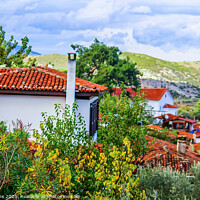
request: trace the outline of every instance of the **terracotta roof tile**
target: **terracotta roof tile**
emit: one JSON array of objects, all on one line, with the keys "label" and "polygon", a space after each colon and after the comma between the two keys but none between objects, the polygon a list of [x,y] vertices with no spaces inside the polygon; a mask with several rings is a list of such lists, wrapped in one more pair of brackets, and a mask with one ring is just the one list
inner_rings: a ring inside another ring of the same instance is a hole
[{"label": "terracotta roof tile", "polygon": [[[149,125],[146,127],[152,130],[158,131],[162,131],[163,129],[163,128],[157,125],[155,125],[151,124],[153,125]],[[170,132],[170,129],[169,132],[166,134],[172,139],[176,139],[177,137],[173,134]]]},{"label": "terracotta roof tile", "polygon": [[156,139],[150,136],[146,136],[146,140],[148,141],[148,147],[151,149],[147,151],[145,156],[144,157],[145,162],[149,162],[153,160],[161,155],[163,155],[167,153],[171,153],[170,154],[175,156],[184,161],[188,161],[193,163],[196,162],[200,162],[200,154],[193,151],[189,149],[186,149],[186,153],[185,154],[181,154],[177,152],[177,145],[173,144],[169,142],[158,139]]},{"label": "terracotta roof tile", "polygon": [[[60,72],[56,70],[45,67],[32,67],[30,68],[0,68],[0,89],[21,90],[28,90],[55,91],[65,91],[66,89],[67,76],[64,72]],[[107,87],[90,82],[79,78],[76,78],[76,90],[79,90],[79,92],[102,92],[108,89],[107,88]]]},{"label": "terracotta roof tile", "polygon": [[178,133],[178,137],[182,137],[183,136],[191,140],[193,139],[193,134],[191,133],[180,131]]},{"label": "terracotta roof tile", "polygon": [[177,106],[169,104],[166,104],[162,107],[165,108],[179,108]]},{"label": "terracotta roof tile", "polygon": [[[150,100],[159,101],[161,99],[168,89],[166,88],[144,88],[140,89],[141,93],[144,93],[146,98],[148,99],[146,100]],[[119,96],[120,96],[121,92],[121,89],[119,88],[115,88],[111,89],[113,90],[112,94]],[[135,96],[136,94],[136,93],[132,88],[128,88],[126,89],[130,94],[130,96]]]}]

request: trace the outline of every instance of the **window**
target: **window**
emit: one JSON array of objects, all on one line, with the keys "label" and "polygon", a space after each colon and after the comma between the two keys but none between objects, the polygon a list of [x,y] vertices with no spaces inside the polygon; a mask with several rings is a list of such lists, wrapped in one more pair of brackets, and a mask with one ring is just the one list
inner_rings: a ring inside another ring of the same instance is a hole
[{"label": "window", "polygon": [[167,97],[166,93],[165,95],[165,99]]},{"label": "window", "polygon": [[99,111],[99,101],[98,99],[96,100],[92,103],[90,105],[90,135],[93,136],[94,136],[94,135],[98,128],[98,119],[99,113],[98,115]]}]

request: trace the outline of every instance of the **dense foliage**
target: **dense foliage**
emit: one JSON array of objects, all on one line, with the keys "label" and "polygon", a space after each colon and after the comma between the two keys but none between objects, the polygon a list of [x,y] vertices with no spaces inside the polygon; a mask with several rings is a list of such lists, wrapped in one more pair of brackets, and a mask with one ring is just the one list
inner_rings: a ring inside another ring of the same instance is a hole
[{"label": "dense foliage", "polygon": [[179,116],[192,119],[194,115],[193,112],[192,108],[190,106],[182,105],[178,110],[177,112],[178,116]]},{"label": "dense foliage", "polygon": [[[28,134],[21,129],[16,129],[12,132],[7,132],[5,127],[2,122],[2,127],[0,131],[0,163],[4,163],[4,159],[6,164],[1,166],[2,167],[0,179],[0,194],[5,195],[15,195],[20,198],[29,196],[33,198],[40,198],[45,199],[62,197],[60,198],[101,199],[119,199],[123,198],[130,199],[145,199],[145,192],[139,190],[139,179],[134,177],[132,174],[136,167],[133,162],[134,159],[130,141],[126,137],[122,142],[122,148],[118,149],[115,145],[107,151],[103,148],[99,149],[91,140],[88,136],[89,135],[85,129],[85,124],[80,114],[76,114],[76,105],[74,105],[72,115],[67,106],[62,114],[60,106],[56,106],[56,116],[49,116],[43,112],[43,122],[41,122],[41,134],[35,131],[37,143],[31,144],[36,147],[36,150],[29,151],[27,143],[27,138]],[[9,162],[2,156],[6,153],[9,157]]]},{"label": "dense foliage", "polygon": [[14,38],[12,35],[8,41],[5,40],[5,32],[2,27],[1,25],[0,27],[0,65],[4,65],[7,67],[19,67],[32,66],[35,62],[37,60],[33,59],[29,59],[27,63],[25,64],[24,65],[23,59],[28,56],[31,51],[31,46],[28,46],[29,39],[25,36],[25,37],[21,39],[22,43],[22,44],[19,50],[15,53],[13,53],[13,50],[17,48],[18,43]]},{"label": "dense foliage", "polygon": [[195,105],[193,110],[195,118],[200,120],[200,98]]},{"label": "dense foliage", "polygon": [[119,149],[122,145],[124,138],[128,138],[131,142],[131,147],[136,158],[144,154],[146,150],[145,139],[146,129],[142,125],[146,124],[149,115],[145,109],[147,103],[145,98],[141,95],[137,95],[132,99],[127,96],[125,90],[122,92],[120,97],[113,95],[108,94],[101,100],[100,105],[100,109],[101,119],[99,128],[98,133],[98,142],[102,142],[106,147],[106,149],[112,148],[115,144]]},{"label": "dense foliage", "polygon": [[120,85],[123,80],[125,85],[139,87],[140,83],[138,76],[141,74],[136,67],[136,63],[129,62],[129,58],[123,59],[119,59],[119,56],[121,53],[117,47],[111,46],[112,47],[107,46],[103,43],[96,39],[95,39],[89,48],[85,47],[81,45],[70,45],[78,53],[77,68],[77,76],[84,79],[100,84],[104,84],[109,87],[116,87]]},{"label": "dense foliage", "polygon": [[200,164],[198,164],[191,167],[190,172],[192,174],[187,174],[172,170],[171,168],[163,169],[162,167],[158,168],[147,168],[140,171],[139,175],[141,188],[145,189],[147,199],[158,200],[162,200],[167,199],[176,200],[180,199],[195,200],[199,199],[200,193],[199,187],[200,185]]},{"label": "dense foliage", "polygon": [[25,177],[28,169],[31,165],[31,157],[29,153],[29,146],[27,142],[29,135],[24,129],[25,127],[18,123],[16,127],[14,128],[12,132],[8,132],[7,128],[3,122],[0,122],[0,195],[5,195],[15,194],[17,191],[18,187],[22,184],[23,180]]},{"label": "dense foliage", "polygon": [[[150,130],[150,128],[147,132],[147,135],[152,136],[152,137],[160,139],[166,141],[176,144],[177,144],[178,134],[176,130],[172,129],[169,130],[166,126],[165,128],[164,128],[161,130]],[[169,135],[173,135],[176,136],[172,139],[171,140],[171,136]],[[176,139],[174,138],[177,137]]]}]

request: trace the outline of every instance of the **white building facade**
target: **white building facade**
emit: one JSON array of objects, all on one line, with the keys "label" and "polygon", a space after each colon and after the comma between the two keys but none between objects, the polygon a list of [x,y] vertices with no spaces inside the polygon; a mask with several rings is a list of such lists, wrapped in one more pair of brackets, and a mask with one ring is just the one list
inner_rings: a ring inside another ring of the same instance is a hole
[{"label": "white building facade", "polygon": [[[67,78],[66,74],[52,69],[40,67],[34,67],[30,68],[24,68],[20,69],[12,68],[0,68],[0,121],[5,121],[8,127],[12,128],[12,121],[21,120],[24,125],[31,124],[30,130],[36,129],[39,130],[40,128],[40,123],[43,119],[41,113],[43,112],[47,112],[47,115],[55,115],[55,104],[60,104],[62,109],[64,110],[66,102],[66,88]],[[95,137],[98,126],[98,96],[105,92],[107,89],[107,87],[86,81],[82,79],[76,78],[75,93],[75,100],[78,106],[78,111],[84,118],[86,125],[86,129],[90,132],[91,136]]]}]

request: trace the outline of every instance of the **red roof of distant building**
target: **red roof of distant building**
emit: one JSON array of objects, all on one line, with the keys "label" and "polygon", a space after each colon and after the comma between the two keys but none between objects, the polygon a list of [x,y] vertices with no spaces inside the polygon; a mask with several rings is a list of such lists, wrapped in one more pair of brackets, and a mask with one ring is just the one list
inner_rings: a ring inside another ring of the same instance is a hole
[{"label": "red roof of distant building", "polygon": [[146,127],[152,130],[163,130],[163,128],[157,125],[156,125],[150,124],[152,125],[149,125]]},{"label": "red roof of distant building", "polygon": [[[196,162],[200,162],[200,157],[199,159],[200,154],[196,153],[189,149],[186,149],[186,153],[185,154],[181,154],[177,152],[177,145],[173,144],[169,142],[158,139],[156,139],[150,136],[146,136],[146,140],[148,141],[148,147],[151,149],[147,151],[145,157],[144,155],[144,160],[147,162],[149,162],[156,159],[157,158],[168,153],[175,156],[184,161],[189,161],[193,163]],[[155,139],[155,143],[154,141]]]},{"label": "red roof of distant building", "polygon": [[189,119],[185,118],[179,118],[177,119],[181,120],[191,123],[196,123],[196,121],[194,120]]},{"label": "red roof of distant building", "polygon": [[[153,125],[149,125],[146,127],[152,130],[158,131],[162,131],[163,129],[163,128],[157,125],[155,125],[151,124]],[[172,139],[176,139],[177,137],[173,134],[170,132],[170,129],[169,132],[166,134]]]},{"label": "red roof of distant building", "polygon": [[[145,94],[145,97],[148,99],[146,100],[150,100],[159,101],[161,99],[168,89],[166,88],[144,88],[140,89],[140,92]],[[111,95],[115,95],[120,96],[121,94],[121,89],[119,88],[114,88],[112,89],[113,91]],[[126,89],[130,94],[130,96],[135,96],[136,94],[136,90],[135,92],[132,88],[128,88]]]},{"label": "red roof of distant building", "polygon": [[[7,68],[3,67],[5,68],[0,68],[0,89],[19,90],[24,90],[45,91],[66,91],[67,74],[58,71],[50,68],[45,67],[41,67],[19,68]],[[90,82],[79,78],[76,78],[76,89],[80,92],[102,92],[108,89],[107,88],[107,87]]]},{"label": "red roof of distant building", "polygon": [[191,133],[180,131],[178,133],[178,137],[180,137],[184,136],[189,139],[192,140],[193,138],[193,134]]},{"label": "red roof of distant building", "polygon": [[197,151],[197,150],[200,151],[200,143],[193,144],[194,146],[194,150]]},{"label": "red roof of distant building", "polygon": [[[189,119],[185,118],[182,118],[178,116],[172,114],[165,114],[160,116],[154,117],[157,118],[161,119],[165,118],[167,120],[165,122],[176,120],[181,120],[191,123],[196,123],[196,121],[194,120]],[[164,117],[167,115],[168,117],[169,118]]]},{"label": "red roof of distant building", "polygon": [[169,104],[165,104],[163,108],[179,108],[177,106]]},{"label": "red roof of distant building", "polygon": [[[180,117],[177,116],[172,114],[167,113],[169,114],[165,114],[160,116],[154,117],[156,118],[163,119],[164,118],[168,121],[171,121],[176,119]],[[166,116],[167,116],[169,117],[164,117]]]}]

